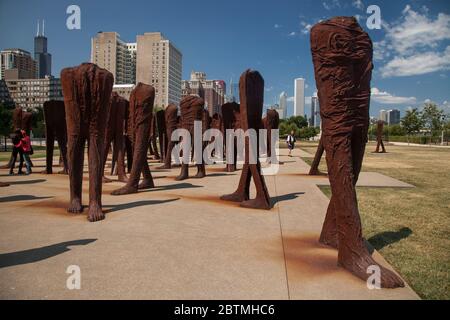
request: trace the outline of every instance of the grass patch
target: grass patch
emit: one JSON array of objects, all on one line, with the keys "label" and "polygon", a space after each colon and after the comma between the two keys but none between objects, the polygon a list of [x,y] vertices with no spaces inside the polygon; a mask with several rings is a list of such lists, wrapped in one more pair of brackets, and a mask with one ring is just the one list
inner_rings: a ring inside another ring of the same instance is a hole
[{"label": "grass patch", "polygon": [[[450,299],[450,195],[450,149],[419,147],[387,146],[388,154],[372,154],[375,144],[369,143],[367,147],[362,170],[381,173],[414,185],[416,188],[377,188],[357,187],[358,203],[362,220],[364,237],[395,267],[418,294],[425,299]],[[314,154],[318,143],[303,143],[301,148],[305,151]],[[331,195],[331,188],[324,185],[321,189],[329,198]],[[325,160],[323,157],[319,169],[326,172]],[[305,158],[304,160],[310,164],[313,159]]]}]

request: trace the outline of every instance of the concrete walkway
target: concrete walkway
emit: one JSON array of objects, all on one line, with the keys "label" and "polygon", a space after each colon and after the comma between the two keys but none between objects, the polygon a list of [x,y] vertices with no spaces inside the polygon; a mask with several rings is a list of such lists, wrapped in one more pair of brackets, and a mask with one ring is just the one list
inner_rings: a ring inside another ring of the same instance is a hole
[{"label": "concrete walkway", "polygon": [[[236,188],[240,173],[224,173],[222,165],[208,166],[205,179],[191,179],[181,182],[173,181],[179,170],[156,171],[152,165],[157,188],[131,195],[115,197],[108,194],[122,184],[115,182],[104,185],[103,203],[107,219],[97,223],[88,223],[85,214],[71,216],[65,210],[68,200],[68,177],[61,175],[6,176],[7,170],[0,170],[0,181],[13,183],[10,187],[0,188],[0,299],[273,299],[418,299],[417,295],[409,287],[392,290],[369,290],[365,283],[336,265],[337,251],[321,245],[317,242],[328,203],[327,197],[320,191],[314,178],[305,175],[309,168],[294,152],[295,157],[280,156],[284,162],[278,175],[265,178],[275,206],[271,211],[244,209],[235,204],[221,201],[218,196],[232,192]],[[81,268],[81,290],[66,289],[67,267],[75,264]],[[87,204],[87,177],[85,178],[83,203]],[[35,171],[41,170],[44,162],[35,160]],[[381,255],[375,252],[376,260],[387,266]]]}]

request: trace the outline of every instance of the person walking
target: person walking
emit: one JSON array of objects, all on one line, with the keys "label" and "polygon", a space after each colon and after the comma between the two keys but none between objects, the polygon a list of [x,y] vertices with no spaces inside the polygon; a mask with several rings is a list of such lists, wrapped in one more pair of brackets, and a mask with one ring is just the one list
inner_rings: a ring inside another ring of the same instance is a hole
[{"label": "person walking", "polygon": [[17,155],[21,156],[20,157],[19,167],[18,174],[23,174],[22,170],[24,158],[23,156],[22,141],[22,134],[20,130],[16,130],[12,136],[11,137],[13,145],[12,158],[9,175],[14,175],[14,171],[15,165],[17,159]]},{"label": "person walking", "polygon": [[31,140],[30,138],[27,134],[25,130],[21,130],[22,137],[21,142],[22,149],[23,153],[23,156],[25,160],[26,168],[26,174],[28,175],[32,173],[31,166],[31,161],[30,156],[32,153]]},{"label": "person walking", "polygon": [[288,135],[286,140],[289,151],[288,157],[292,157],[291,153],[295,146],[296,139],[295,137],[295,133],[293,129],[289,135]]}]

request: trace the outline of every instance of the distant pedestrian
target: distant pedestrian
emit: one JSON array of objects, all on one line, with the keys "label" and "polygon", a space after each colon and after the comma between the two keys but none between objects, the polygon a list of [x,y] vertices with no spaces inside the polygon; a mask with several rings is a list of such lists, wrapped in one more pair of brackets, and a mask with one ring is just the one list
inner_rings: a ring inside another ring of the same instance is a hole
[{"label": "distant pedestrian", "polygon": [[22,144],[23,155],[25,160],[26,168],[26,174],[28,175],[32,173],[31,166],[31,162],[30,155],[32,155],[31,139],[30,138],[27,134],[25,130],[21,130],[22,138],[21,140]]},{"label": "distant pedestrian", "polygon": [[289,157],[293,156],[291,154],[291,153],[295,146],[296,139],[295,137],[295,133],[293,129],[289,135],[288,135],[286,140],[289,151]]},{"label": "distant pedestrian", "polygon": [[12,158],[9,175],[13,175],[14,173],[15,164],[17,159],[17,155],[21,156],[20,157],[19,167],[18,174],[23,174],[22,170],[24,158],[23,156],[22,141],[22,134],[20,130],[16,130],[12,136],[11,135],[13,145]]}]

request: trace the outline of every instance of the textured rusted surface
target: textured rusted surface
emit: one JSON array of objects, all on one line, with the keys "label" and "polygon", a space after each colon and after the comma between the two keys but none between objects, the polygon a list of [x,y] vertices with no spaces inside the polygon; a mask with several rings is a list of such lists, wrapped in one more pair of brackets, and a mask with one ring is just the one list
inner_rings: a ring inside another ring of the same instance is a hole
[{"label": "textured rusted surface", "polygon": [[169,104],[166,108],[164,112],[164,117],[166,138],[166,144],[167,144],[165,157],[164,158],[164,164],[157,168],[162,169],[169,169],[172,167],[171,163],[172,159],[171,155],[173,149],[177,142],[171,141],[172,133],[177,129],[178,123],[178,110],[177,106],[173,104]]},{"label": "textured rusted surface", "polygon": [[16,106],[16,107],[13,111],[13,127],[14,131],[17,130],[22,129],[22,124],[23,110],[20,106]]},{"label": "textured rusted surface", "polygon": [[314,158],[310,168],[309,175],[319,175],[320,173],[319,169],[318,168],[320,164],[321,158],[323,154],[324,150],[322,139],[320,139]]},{"label": "textured rusted surface", "polygon": [[149,147],[149,151],[150,155],[154,157],[154,159],[159,160],[161,159],[160,155],[158,151],[157,142],[157,123],[156,115],[152,113],[152,114],[150,118],[150,126]]},{"label": "textured rusted surface", "polygon": [[[110,148],[113,143],[113,158],[112,162],[117,162],[117,172],[118,180],[122,182],[127,182],[127,178],[125,168],[125,144],[124,135],[126,122],[124,121],[127,114],[128,102],[125,98],[121,97],[117,92],[113,92],[110,101],[110,112],[105,139],[105,148],[103,160],[103,165],[105,166]],[[105,183],[111,180],[104,178]]]},{"label": "textured rusted surface", "polygon": [[67,134],[65,110],[64,101],[46,101],[43,105],[45,123],[46,137],[46,169],[41,173],[48,174],[52,174],[52,168],[55,139],[58,143],[60,154],[60,159],[62,160],[63,170],[58,173],[68,174],[67,153]]},{"label": "textured rusted surface", "polygon": [[267,112],[265,119],[264,127],[267,131],[267,157],[270,158],[272,154],[272,130],[277,130],[279,127],[279,115],[277,111],[273,109],[268,109]]},{"label": "textured rusted surface", "polygon": [[[138,83],[135,88],[131,93],[130,100],[128,123],[128,128],[131,138],[133,150],[133,162],[130,175],[127,184],[123,187],[112,192],[111,195],[121,195],[135,193],[140,189],[155,187],[147,160],[147,154],[150,132],[150,119],[152,115],[155,96],[155,90],[152,86],[142,83]],[[143,174],[143,180],[139,185],[139,181],[141,173]]]},{"label": "textured rusted surface", "polygon": [[104,219],[101,198],[102,189],[103,161],[106,127],[109,114],[111,93],[114,80],[113,76],[110,72],[91,63],[84,63],[76,67],[62,69],[61,74],[61,81],[64,99],[68,140],[68,149],[67,154],[70,185],[70,203],[68,211],[74,213],[82,212],[82,188],[85,144],[88,140],[89,189],[89,209],[88,218],[91,222]]},{"label": "textured rusted surface", "polygon": [[[386,150],[383,141],[383,135],[384,121],[382,120],[378,120],[377,123],[377,144],[376,148],[375,153],[386,153]],[[380,145],[382,149],[380,152],[380,147]]]},{"label": "textured rusted surface", "polygon": [[[245,161],[243,167],[241,176],[237,190],[231,194],[222,196],[221,199],[229,201],[240,202],[242,207],[261,209],[271,209],[271,203],[270,198],[261,169],[258,154],[254,155],[257,164],[249,164],[249,140],[247,136],[245,139]],[[261,126],[261,120],[263,107],[264,87],[264,81],[259,72],[251,70],[247,70],[241,75],[239,83],[240,101],[240,126],[245,131],[251,129],[255,129],[257,133]],[[255,199],[249,199],[250,195],[250,182],[253,177],[256,189],[256,195]]]},{"label": "textured rusted surface", "polygon": [[[222,117],[224,136],[224,144],[226,149],[226,138],[227,130],[236,130],[241,128],[240,123],[240,105],[234,102],[230,102],[222,105]],[[238,138],[234,137],[234,148],[233,152],[234,154],[233,159],[227,159],[226,172],[232,172],[236,171],[237,151],[237,139]]]},{"label": "textured rusted surface", "polygon": [[[191,143],[195,139],[194,134],[194,121],[202,121],[203,117],[204,100],[202,98],[195,96],[187,96],[182,99],[180,103],[181,121],[181,127],[189,132],[191,136]],[[184,180],[189,178],[189,163],[182,163],[180,175],[176,177],[176,180]],[[197,178],[201,178],[206,175],[204,162],[200,164],[196,164],[197,170],[197,174],[193,177]]]},{"label": "textured rusted surface", "polygon": [[[370,276],[369,267],[379,264],[371,257],[362,236],[362,230],[355,188],[362,164],[367,137],[369,121],[370,83],[373,66],[372,61],[373,49],[371,40],[353,17],[338,17],[316,24],[311,30],[311,47],[316,81],[321,109],[322,129],[322,142],[325,149],[332,194],[319,242],[338,248],[338,264],[365,281]],[[402,280],[391,271],[381,266],[381,286],[391,288],[403,286]]]}]

